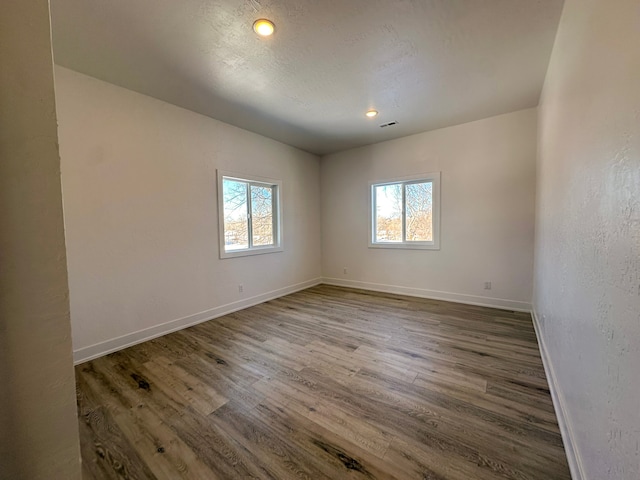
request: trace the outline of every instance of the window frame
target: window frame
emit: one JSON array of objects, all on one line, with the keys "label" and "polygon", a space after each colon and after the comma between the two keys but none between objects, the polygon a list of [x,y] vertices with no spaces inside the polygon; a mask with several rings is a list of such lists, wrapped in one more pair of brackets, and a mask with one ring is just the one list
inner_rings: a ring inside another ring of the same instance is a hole
[{"label": "window frame", "polygon": [[[368,204],[369,213],[368,248],[411,249],[432,250],[440,250],[440,186],[441,172],[433,172],[401,177],[385,180],[373,181],[369,182]],[[410,184],[423,183],[432,182],[432,227],[433,237],[432,241],[421,241],[383,242],[376,242],[376,195],[375,191],[376,187],[388,185],[402,184],[402,223],[403,239],[406,235],[406,203],[405,186]]]},{"label": "window frame", "polygon": [[[282,181],[280,180],[218,169],[217,176],[218,220],[219,244],[219,255],[221,259],[225,259],[271,253],[281,252],[284,251],[282,237]],[[223,183],[224,179],[232,180],[248,184],[247,210],[248,236],[249,248],[229,251],[226,251],[225,246],[224,207]],[[273,205],[272,209],[273,219],[273,228],[274,244],[265,246],[252,246],[253,237],[252,233],[251,202],[250,190],[252,186],[267,186],[273,188]]]}]

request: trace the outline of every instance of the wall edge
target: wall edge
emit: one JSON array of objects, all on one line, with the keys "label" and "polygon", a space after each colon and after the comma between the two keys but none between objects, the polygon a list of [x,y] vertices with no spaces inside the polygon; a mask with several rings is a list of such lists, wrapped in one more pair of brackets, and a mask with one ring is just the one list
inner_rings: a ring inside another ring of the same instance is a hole
[{"label": "wall edge", "polygon": [[531,310],[531,304],[526,302],[465,294],[424,289],[419,288],[359,281],[338,279],[337,278],[323,277],[322,283],[330,285],[362,289],[366,290],[397,294],[429,299],[440,300],[472,305],[529,313]]},{"label": "wall edge", "polygon": [[544,368],[561,434],[565,451],[571,474],[573,480],[587,480],[581,458],[577,448],[574,434],[570,424],[564,397],[561,392],[550,357],[543,338],[540,332],[538,317],[534,306],[531,311],[533,324]]},{"label": "wall edge", "polygon": [[129,347],[156,338],[247,308],[321,284],[321,277],[313,279],[254,296],[240,301],[233,302],[157,325],[149,327],[112,339],[74,350],[74,366]]}]

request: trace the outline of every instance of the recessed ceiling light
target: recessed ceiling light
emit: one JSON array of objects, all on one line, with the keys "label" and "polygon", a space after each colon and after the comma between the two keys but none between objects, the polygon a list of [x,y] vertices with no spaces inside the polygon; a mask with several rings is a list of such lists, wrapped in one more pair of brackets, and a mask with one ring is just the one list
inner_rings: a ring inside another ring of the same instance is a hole
[{"label": "recessed ceiling light", "polygon": [[269,20],[265,19],[259,19],[254,22],[253,27],[254,31],[261,36],[269,36],[273,34],[275,27],[274,23]]},{"label": "recessed ceiling light", "polygon": [[367,111],[365,114],[367,117],[372,118],[378,115],[378,111],[372,109],[372,110]]}]

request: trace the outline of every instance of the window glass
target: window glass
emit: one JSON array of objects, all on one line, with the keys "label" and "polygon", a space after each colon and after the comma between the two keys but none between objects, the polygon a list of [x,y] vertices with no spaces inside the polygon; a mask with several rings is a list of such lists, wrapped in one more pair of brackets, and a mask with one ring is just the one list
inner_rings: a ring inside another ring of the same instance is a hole
[{"label": "window glass", "polygon": [[282,251],[280,203],[279,195],[281,187],[281,181],[255,177],[242,177],[218,171],[218,199],[220,251],[220,258],[226,258]]},{"label": "window glass", "polygon": [[376,219],[376,242],[402,242],[402,184],[391,184],[389,185],[380,185],[375,187]]},{"label": "window glass", "polygon": [[406,241],[433,241],[432,194],[432,182],[424,182],[422,183],[413,183],[405,185],[406,211]]},{"label": "window glass", "polygon": [[395,248],[439,249],[439,196],[440,172],[420,176],[406,177],[397,181],[390,181],[371,184],[370,247]]},{"label": "window glass", "polygon": [[273,230],[273,187],[255,185],[251,185],[251,208],[252,242],[254,246],[274,245]]},{"label": "window glass", "polygon": [[224,213],[224,232],[225,250],[229,251],[249,248],[248,235],[248,219],[247,196],[247,183],[235,180],[224,178],[223,183]]}]

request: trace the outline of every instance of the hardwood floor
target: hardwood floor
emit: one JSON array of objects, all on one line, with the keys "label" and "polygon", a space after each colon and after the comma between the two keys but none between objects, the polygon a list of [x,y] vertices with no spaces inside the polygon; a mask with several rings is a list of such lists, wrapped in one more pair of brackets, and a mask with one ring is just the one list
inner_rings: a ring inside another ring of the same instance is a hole
[{"label": "hardwood floor", "polygon": [[84,479],[430,479],[571,479],[530,317],[528,314],[322,285],[186,329],[75,367]]}]

